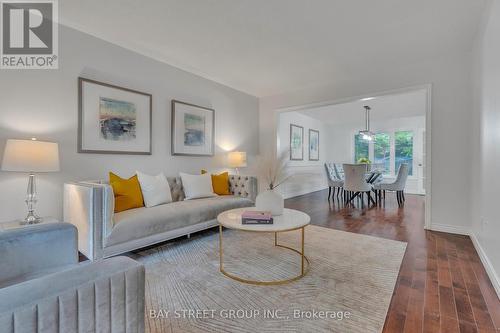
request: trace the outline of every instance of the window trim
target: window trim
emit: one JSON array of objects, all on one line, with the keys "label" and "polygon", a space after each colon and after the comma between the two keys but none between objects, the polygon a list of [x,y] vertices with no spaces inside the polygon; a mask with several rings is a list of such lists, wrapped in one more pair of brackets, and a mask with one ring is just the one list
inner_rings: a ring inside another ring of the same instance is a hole
[{"label": "window trim", "polygon": [[[375,134],[385,133],[390,136],[390,173],[384,173],[384,176],[390,179],[396,177],[397,175],[395,155],[395,132],[402,132],[406,131],[413,132],[413,155],[415,152],[415,140],[418,135],[419,128],[410,128],[406,126],[400,128],[394,129],[383,129],[374,131]],[[374,161],[374,141],[368,142],[368,154],[370,161]],[[358,131],[354,131],[352,135],[351,144],[351,154],[353,161],[355,158],[355,137],[358,133]],[[409,179],[418,179],[417,173],[413,172],[413,174],[408,176]],[[413,157],[412,170],[416,170],[417,163],[415,158]],[[358,163],[355,160],[354,163]]]}]

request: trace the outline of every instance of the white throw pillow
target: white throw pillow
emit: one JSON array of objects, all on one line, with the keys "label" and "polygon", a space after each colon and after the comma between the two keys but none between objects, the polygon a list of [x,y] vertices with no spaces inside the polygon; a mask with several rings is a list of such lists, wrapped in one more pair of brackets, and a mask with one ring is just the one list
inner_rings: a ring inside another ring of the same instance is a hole
[{"label": "white throw pillow", "polygon": [[212,197],[217,195],[213,192],[211,176],[210,174],[197,175],[193,175],[184,173],[180,173],[185,195],[185,200],[189,200],[199,198]]},{"label": "white throw pillow", "polygon": [[146,207],[151,207],[163,204],[172,202],[170,187],[166,178],[163,173],[158,174],[157,176],[153,176],[142,173],[143,172],[136,171],[140,185],[144,201]]}]

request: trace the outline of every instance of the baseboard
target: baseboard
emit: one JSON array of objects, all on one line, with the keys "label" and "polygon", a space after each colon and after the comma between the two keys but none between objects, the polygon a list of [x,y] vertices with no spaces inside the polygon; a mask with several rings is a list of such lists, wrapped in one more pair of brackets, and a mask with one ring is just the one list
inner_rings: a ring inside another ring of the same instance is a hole
[{"label": "baseboard", "polygon": [[291,191],[282,196],[285,198],[283,199],[287,199],[296,197],[312,193],[328,189],[328,187],[324,187],[322,186],[320,187],[313,188],[298,190],[300,191]]},{"label": "baseboard", "polygon": [[487,256],[485,252],[475,234],[472,231],[469,235],[477,252],[491,282],[497,294],[497,296],[500,300],[500,279],[495,270],[491,262]]},{"label": "baseboard", "polygon": [[457,226],[442,224],[435,224],[433,223],[428,230],[436,231],[462,235],[470,235],[470,231],[469,228],[461,226]]}]

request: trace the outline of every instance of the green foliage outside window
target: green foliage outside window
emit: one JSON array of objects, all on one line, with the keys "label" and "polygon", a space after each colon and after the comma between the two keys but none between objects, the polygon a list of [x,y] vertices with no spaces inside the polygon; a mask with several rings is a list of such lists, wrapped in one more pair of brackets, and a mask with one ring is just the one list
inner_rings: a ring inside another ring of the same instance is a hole
[{"label": "green foliage outside window", "polygon": [[395,133],[395,172],[397,173],[398,167],[399,169],[400,164],[404,163],[408,164],[409,173],[407,174],[412,175],[413,167],[413,131],[399,131]]},{"label": "green foliage outside window", "polygon": [[365,158],[368,159],[369,157],[369,143],[368,141],[363,139],[361,135],[357,134],[354,137],[354,142],[355,146],[354,153],[354,159],[355,163],[361,159],[361,158]]},{"label": "green foliage outside window", "polygon": [[[413,131],[396,131],[394,134],[394,141],[395,161],[391,161],[390,150],[391,152],[391,135],[387,133],[380,133],[376,134],[373,143],[373,155],[374,159],[373,163],[379,164],[383,164],[386,173],[390,173],[392,163],[394,163],[395,168],[394,172],[397,173],[399,166],[403,163],[408,163],[409,175],[413,175],[413,141],[414,135]],[[361,135],[357,134],[354,137],[355,150],[354,148],[354,159],[355,163],[367,163],[369,159],[370,142],[363,139]]]},{"label": "green foliage outside window", "polygon": [[385,173],[390,173],[390,135],[386,133],[379,133],[375,135],[374,146],[374,163],[383,165]]}]

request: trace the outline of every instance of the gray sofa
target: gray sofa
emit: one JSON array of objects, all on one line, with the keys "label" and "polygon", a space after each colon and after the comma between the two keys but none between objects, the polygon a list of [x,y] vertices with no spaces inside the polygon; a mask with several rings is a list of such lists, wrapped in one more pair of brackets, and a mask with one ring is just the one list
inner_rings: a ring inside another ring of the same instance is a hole
[{"label": "gray sofa", "polygon": [[229,209],[253,206],[257,192],[257,178],[249,176],[230,175],[229,180],[232,195],[190,200],[184,200],[184,193],[180,177],[167,177],[170,186],[173,202],[149,208],[138,208],[114,214],[114,199],[112,187],[105,182],[95,181],[66,183],[64,187],[64,221],[73,224],[78,228],[79,240],[79,250],[91,260],[96,260],[127,252],[178,237],[216,226],[218,214]]},{"label": "gray sofa", "polygon": [[77,230],[73,225],[65,223],[49,223],[11,230],[0,233],[0,333],[33,332],[43,333],[54,332],[62,332],[66,333],[87,331],[104,332],[126,332],[139,333],[144,332],[144,321],[145,271],[142,265],[127,257],[117,257],[93,263],[89,262],[78,263],[77,240]]}]

